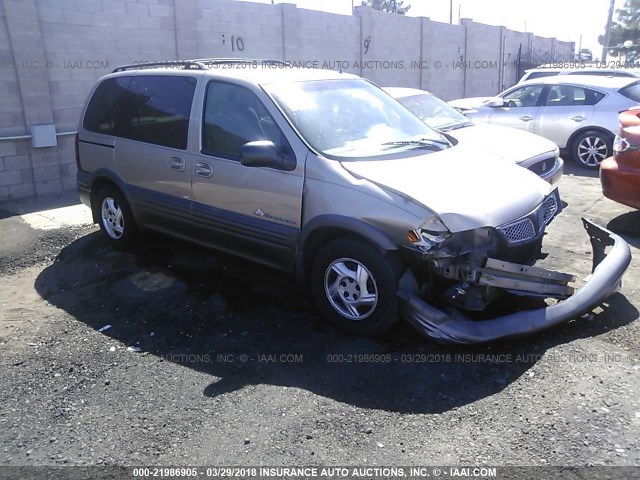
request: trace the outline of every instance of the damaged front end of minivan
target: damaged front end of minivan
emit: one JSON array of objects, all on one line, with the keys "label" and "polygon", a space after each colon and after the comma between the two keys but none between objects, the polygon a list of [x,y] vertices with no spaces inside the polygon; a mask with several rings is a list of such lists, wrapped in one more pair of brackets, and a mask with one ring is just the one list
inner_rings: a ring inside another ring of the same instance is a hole
[{"label": "damaged front end of minivan", "polygon": [[[432,339],[446,343],[469,344],[481,343],[530,334],[580,316],[590,311],[620,287],[622,277],[631,261],[630,248],[622,238],[586,219],[582,221],[593,247],[593,269],[584,286],[577,290],[573,286],[576,276],[533,266],[543,256],[541,252],[542,240],[547,226],[561,210],[561,203],[557,190],[553,190],[532,212],[516,220],[495,228],[489,227],[453,233],[421,229],[408,232],[407,236],[412,245],[404,254],[413,257],[409,263],[412,267],[401,277],[398,295],[402,300],[402,315],[418,330]],[[507,292],[515,295],[554,299],[555,303],[533,310],[525,310],[491,319],[476,320],[462,312],[484,311],[497,298]]]}]

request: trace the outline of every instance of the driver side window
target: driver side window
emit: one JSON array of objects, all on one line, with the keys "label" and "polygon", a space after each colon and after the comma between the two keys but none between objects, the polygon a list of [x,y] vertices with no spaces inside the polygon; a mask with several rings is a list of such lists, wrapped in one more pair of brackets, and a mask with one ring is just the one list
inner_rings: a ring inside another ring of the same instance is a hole
[{"label": "driver side window", "polygon": [[533,107],[537,106],[543,89],[543,85],[532,85],[519,88],[514,90],[505,96],[503,98],[505,107]]},{"label": "driver side window", "polygon": [[266,140],[271,141],[280,149],[288,145],[283,134],[273,118],[256,95],[247,88],[233,84],[213,81],[207,85],[204,113],[202,135],[202,153],[239,161],[242,147],[248,142]]}]

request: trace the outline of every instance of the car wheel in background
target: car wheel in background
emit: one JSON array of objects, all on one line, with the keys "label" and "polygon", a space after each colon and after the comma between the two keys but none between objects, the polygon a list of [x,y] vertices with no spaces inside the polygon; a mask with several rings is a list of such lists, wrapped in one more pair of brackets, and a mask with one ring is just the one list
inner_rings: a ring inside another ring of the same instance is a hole
[{"label": "car wheel in background", "polygon": [[594,130],[582,133],[573,141],[572,148],[572,157],[579,166],[590,169],[597,169],[602,161],[612,155],[613,135],[604,132]]}]

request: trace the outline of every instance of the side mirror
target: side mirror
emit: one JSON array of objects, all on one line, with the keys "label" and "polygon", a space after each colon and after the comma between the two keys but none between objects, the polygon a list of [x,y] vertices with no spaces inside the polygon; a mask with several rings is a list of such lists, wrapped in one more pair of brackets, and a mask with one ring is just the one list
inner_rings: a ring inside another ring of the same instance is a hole
[{"label": "side mirror", "polygon": [[503,107],[504,105],[504,100],[500,97],[493,97],[493,98],[487,101],[484,105],[484,106],[491,107]]},{"label": "side mirror", "polygon": [[252,141],[242,146],[240,161],[242,165],[249,167],[264,167],[287,171],[291,171],[295,169],[296,165],[295,159],[290,155],[280,153],[274,143],[270,141]]}]

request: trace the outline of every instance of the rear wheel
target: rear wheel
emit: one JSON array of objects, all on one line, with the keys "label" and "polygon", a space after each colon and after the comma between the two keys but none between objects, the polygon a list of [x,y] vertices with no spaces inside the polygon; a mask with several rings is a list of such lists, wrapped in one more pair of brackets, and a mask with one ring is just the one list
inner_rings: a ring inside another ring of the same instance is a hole
[{"label": "rear wheel", "polygon": [[105,237],[113,244],[117,246],[128,246],[134,243],[138,236],[139,232],[130,208],[123,194],[114,186],[109,185],[100,189],[96,195],[96,207],[98,211],[99,226]]},{"label": "rear wheel", "polygon": [[368,243],[345,239],[332,241],[319,251],[312,266],[310,282],[316,304],[325,319],[338,329],[348,333],[362,335],[378,335],[385,332],[396,323],[399,317],[399,307],[396,292],[401,270],[399,263],[392,257],[383,254]]},{"label": "rear wheel", "polygon": [[574,140],[572,148],[572,154],[573,158],[579,166],[590,169],[597,169],[602,161],[612,155],[612,151],[613,139],[611,135],[600,131],[588,131],[581,134]]}]

